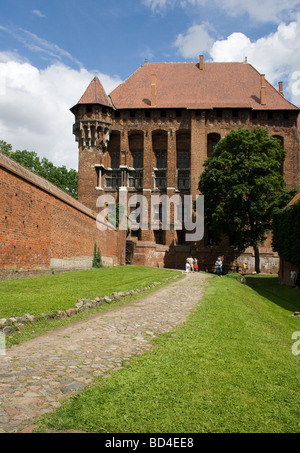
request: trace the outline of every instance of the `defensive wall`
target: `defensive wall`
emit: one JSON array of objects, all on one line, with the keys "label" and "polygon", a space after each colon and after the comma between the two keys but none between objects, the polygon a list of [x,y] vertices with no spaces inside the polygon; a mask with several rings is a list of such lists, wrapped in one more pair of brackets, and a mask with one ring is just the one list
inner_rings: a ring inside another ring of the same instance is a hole
[{"label": "defensive wall", "polygon": [[95,242],[100,246],[103,264],[108,265],[125,264],[125,231],[117,232],[111,226],[102,231],[97,228],[97,219],[95,213],[54,185],[25,168],[6,156],[0,153],[0,192],[1,196],[0,211],[0,271],[2,275],[9,272],[32,271],[61,271],[90,268],[92,264],[94,246]]}]

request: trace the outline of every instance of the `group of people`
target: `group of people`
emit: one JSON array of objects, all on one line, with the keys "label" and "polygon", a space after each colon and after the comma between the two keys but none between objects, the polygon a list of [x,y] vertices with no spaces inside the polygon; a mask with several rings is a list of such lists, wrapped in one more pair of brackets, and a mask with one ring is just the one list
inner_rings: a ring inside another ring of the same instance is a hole
[{"label": "group of people", "polygon": [[[185,267],[186,272],[198,272],[198,262],[196,258],[190,257],[186,259],[186,269]],[[218,257],[215,263],[215,267],[216,273],[218,277],[221,277],[223,273],[223,261],[222,257]],[[241,267],[242,274],[245,275],[246,273],[247,268],[247,264],[245,262]],[[233,270],[235,266],[236,272],[239,272],[239,265],[236,261],[235,265],[231,264]]]},{"label": "group of people", "polygon": [[198,262],[196,258],[194,258],[190,257],[186,259],[186,272],[198,272]]}]

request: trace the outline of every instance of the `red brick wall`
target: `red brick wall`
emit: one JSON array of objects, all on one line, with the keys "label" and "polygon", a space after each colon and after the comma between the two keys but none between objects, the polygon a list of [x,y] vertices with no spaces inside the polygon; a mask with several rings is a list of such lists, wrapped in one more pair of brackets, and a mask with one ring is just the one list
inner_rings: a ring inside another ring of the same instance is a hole
[{"label": "red brick wall", "polygon": [[100,231],[97,227],[95,214],[83,205],[54,186],[0,153],[0,192],[1,196],[0,211],[0,270],[19,269],[48,269],[57,267],[66,269],[86,267],[91,260],[95,241],[99,245],[104,263],[111,264],[118,264],[123,263],[125,258],[124,233],[111,230]]},{"label": "red brick wall", "polygon": [[[160,109],[153,109],[148,116],[146,110],[137,110],[133,116],[129,110],[121,110],[119,116],[112,112],[112,141],[108,146],[108,150],[119,150],[121,165],[132,166],[131,150],[136,149],[143,149],[143,190],[137,190],[146,197],[150,207],[150,196],[159,193],[154,190],[153,168],[156,167],[155,149],[167,149],[167,188],[165,192],[170,197],[177,192],[177,149],[190,149],[190,171],[191,185],[189,193],[195,198],[199,193],[198,189],[199,177],[203,170],[203,164],[207,157],[209,137],[215,133],[222,139],[232,130],[236,130],[240,127],[251,129],[256,128],[267,128],[271,136],[281,137],[287,156],[284,163],[283,172],[288,188],[300,187],[299,133],[297,127],[297,119],[298,111],[290,111],[287,118],[285,112],[275,111],[269,117],[267,111],[257,111],[255,116],[250,109],[212,109],[199,111],[182,109],[180,116],[174,109],[166,109],[163,117]],[[233,260],[232,251],[213,249],[205,238],[198,244],[186,244],[186,252],[175,246],[178,244],[176,231],[172,228],[166,232],[165,248],[155,244],[155,238],[152,230],[141,231],[132,260],[133,264],[184,268],[186,256],[193,254],[203,265],[214,263],[219,254],[224,255],[227,266]],[[101,164],[105,167],[109,166],[108,152],[104,150],[103,157],[96,148],[83,147],[82,142],[79,147],[79,190],[82,202],[96,211],[96,199],[103,194],[110,194],[117,200],[118,192],[105,187],[104,175],[102,177],[102,190],[97,189],[96,171],[93,165]],[[273,252],[270,237],[261,248],[261,272],[277,273],[279,266],[279,256]],[[255,268],[253,250],[249,248],[239,260],[248,264],[248,271],[253,272]],[[83,107],[75,113],[76,124],[83,120]],[[128,197],[133,192],[129,187]]]}]

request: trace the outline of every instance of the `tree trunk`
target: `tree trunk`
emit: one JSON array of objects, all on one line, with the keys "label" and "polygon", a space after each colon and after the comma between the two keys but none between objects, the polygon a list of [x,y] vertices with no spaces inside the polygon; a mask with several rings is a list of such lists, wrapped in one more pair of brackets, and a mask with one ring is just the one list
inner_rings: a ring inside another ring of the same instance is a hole
[{"label": "tree trunk", "polygon": [[260,272],[260,260],[259,249],[257,245],[253,246],[255,257],[255,270],[258,275]]}]

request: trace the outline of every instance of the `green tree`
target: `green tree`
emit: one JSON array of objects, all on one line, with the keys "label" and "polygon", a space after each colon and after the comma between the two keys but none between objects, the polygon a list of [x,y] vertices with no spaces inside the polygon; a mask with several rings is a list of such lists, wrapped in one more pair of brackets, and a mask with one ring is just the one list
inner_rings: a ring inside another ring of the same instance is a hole
[{"label": "green tree", "polygon": [[100,248],[98,246],[96,242],[95,242],[94,246],[93,259],[92,267],[95,268],[102,268],[103,266],[101,254]]},{"label": "green tree", "polygon": [[78,190],[78,172],[73,169],[68,170],[65,166],[57,167],[51,162],[45,158],[40,159],[36,152],[24,150],[23,151],[17,150],[12,152],[12,146],[3,141],[0,141],[0,151],[11,158],[32,171],[42,177],[46,179],[75,198],[77,198]]},{"label": "green tree", "polygon": [[273,224],[273,238],[272,243],[274,251],[277,251],[280,256],[286,261],[294,265],[300,270],[300,199],[293,204],[287,207],[275,216]]},{"label": "green tree", "polygon": [[255,255],[255,272],[260,273],[259,244],[266,239],[266,234],[272,229],[272,220],[275,214],[290,201],[295,192],[286,191],[284,180],[280,173],[280,169],[285,157],[285,152],[277,139],[269,136],[267,130],[261,129],[250,130],[241,128],[231,132],[215,146],[212,157],[206,160],[204,164],[205,170],[200,176],[199,189],[204,196],[205,202],[205,213],[208,227],[218,241],[223,233],[231,238],[231,242],[238,252],[242,253],[247,247],[253,247]]}]

